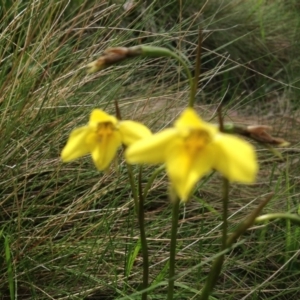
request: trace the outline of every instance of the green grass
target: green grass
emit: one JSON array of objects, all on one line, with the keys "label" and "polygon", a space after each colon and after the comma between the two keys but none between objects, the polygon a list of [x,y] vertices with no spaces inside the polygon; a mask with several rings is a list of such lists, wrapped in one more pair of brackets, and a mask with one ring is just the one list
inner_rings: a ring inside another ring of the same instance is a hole
[{"label": "green grass", "polygon": [[[226,119],[242,124],[266,124],[274,126],[274,134],[283,137],[292,143],[287,149],[278,149],[286,160],[282,161],[257,144],[260,167],[257,183],[251,186],[233,185],[230,191],[229,228],[231,232],[270,190],[276,193],[264,212],[288,211],[299,214],[299,90],[300,68],[298,33],[300,21],[300,9],[297,1],[222,1],[181,1],[154,1],[148,6],[141,2],[131,11],[123,10],[123,1],[71,1],[12,1],[1,11],[0,84],[0,154],[0,299],[140,299],[139,291],[142,275],[142,264],[137,223],[125,165],[121,157],[106,173],[97,172],[89,157],[63,165],[59,157],[71,129],[86,123],[91,109],[98,107],[114,113],[113,100],[118,99],[123,117],[141,121],[156,130],[169,125],[188,102],[188,84],[176,62],[169,59],[135,59],[93,75],[86,75],[84,66],[95,59],[106,47],[136,45],[146,43],[180,49],[194,62],[198,25],[202,27],[204,36],[201,78],[197,98],[197,109],[205,119],[210,119],[223,98],[225,103]],[[269,224],[259,224],[248,230],[226,257],[224,268],[212,299],[298,299],[300,294],[299,281],[299,267],[300,229],[288,221],[273,221]],[[175,299],[197,299],[202,288],[214,257],[218,254],[221,241],[221,178],[215,173],[200,184],[191,202],[181,208],[179,225]],[[171,212],[167,191],[167,179],[164,173],[155,180],[146,200],[146,222],[150,255],[150,279],[152,284],[148,299],[166,299]],[[144,175],[147,179],[153,168],[145,168]]]}]

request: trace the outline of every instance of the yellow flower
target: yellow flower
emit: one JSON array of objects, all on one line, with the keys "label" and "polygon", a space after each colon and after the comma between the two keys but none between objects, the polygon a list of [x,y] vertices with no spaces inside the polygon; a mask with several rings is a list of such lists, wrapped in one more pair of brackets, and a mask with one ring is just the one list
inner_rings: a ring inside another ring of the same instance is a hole
[{"label": "yellow flower", "polygon": [[125,155],[127,162],[132,163],[145,163],[150,164],[165,163],[167,172],[171,182],[176,192],[182,201],[187,201],[190,193],[197,181],[212,169],[216,169],[231,181],[236,181],[244,183],[249,183],[254,182],[258,168],[255,150],[249,143],[229,134],[221,133],[216,126],[207,123],[202,120],[193,109],[187,108],[175,123],[174,127],[165,130],[150,137],[136,142],[127,149]]},{"label": "yellow flower", "polygon": [[145,126],[140,123],[132,121],[118,121],[115,117],[110,115],[99,109],[96,109],[92,111],[88,125],[74,129],[71,133],[66,145],[62,150],[61,157],[64,162],[68,162],[76,159],[89,153],[91,153],[92,158],[98,170],[103,170],[107,168],[115,156],[118,148],[121,144],[125,144],[127,146],[136,141],[144,137],[150,136],[151,134],[150,130]]}]

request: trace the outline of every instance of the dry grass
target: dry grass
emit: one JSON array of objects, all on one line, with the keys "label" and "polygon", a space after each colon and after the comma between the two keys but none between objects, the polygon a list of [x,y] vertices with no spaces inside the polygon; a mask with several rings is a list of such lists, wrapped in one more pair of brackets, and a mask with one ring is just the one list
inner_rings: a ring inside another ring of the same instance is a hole
[{"label": "dry grass", "polygon": [[[284,161],[278,159],[265,149],[258,145],[261,168],[257,183],[251,186],[233,185],[230,194],[230,231],[261,201],[266,192],[275,191],[275,196],[264,212],[285,211],[297,212],[299,208],[299,108],[294,106],[299,74],[295,71],[299,60],[290,61],[296,67],[292,70],[286,60],[293,58],[285,52],[293,43],[293,30],[285,31],[297,22],[290,18],[292,11],[282,16],[283,32],[271,26],[279,24],[276,13],[274,21],[260,24],[255,16],[262,12],[258,6],[246,25],[238,14],[244,6],[240,0],[223,6],[217,1],[211,1],[200,21],[197,15],[190,14],[190,7],[165,6],[156,1],[147,8],[139,6],[131,12],[125,11],[118,2],[80,1],[81,7],[65,1],[30,1],[22,4],[15,4],[2,13],[0,58],[1,164],[0,187],[0,299],[12,299],[10,292],[15,290],[15,299],[137,299],[141,275],[141,256],[133,254],[139,249],[137,224],[124,163],[122,159],[107,172],[99,174],[88,157],[69,164],[62,164],[59,155],[69,133],[72,128],[85,124],[92,108],[99,107],[113,113],[113,101],[118,98],[123,117],[142,121],[156,131],[170,125],[184,107],[188,97],[187,83],[176,63],[166,59],[133,60],[91,76],[85,74],[84,66],[108,46],[138,44],[142,41],[164,46],[178,46],[193,60],[198,25],[204,26],[203,69],[197,100],[197,109],[207,121],[214,116],[218,105],[223,101],[226,120],[242,124],[260,123],[274,126],[274,135],[282,136],[292,144],[287,148],[278,150],[284,155]],[[223,273],[215,292],[215,297],[225,299],[299,299],[299,230],[282,222],[273,222],[268,226],[264,224],[252,227],[227,256]],[[191,202],[181,209],[178,243],[176,299],[197,299],[213,257],[219,250],[221,230],[220,176],[214,174],[201,182]],[[171,210],[167,197],[167,178],[163,173],[154,183],[146,203],[146,219],[149,241],[152,286],[151,299],[165,299]],[[246,40],[242,38],[244,30],[249,30],[249,22],[256,28]],[[267,34],[265,40],[256,34],[263,30]],[[146,168],[145,180],[154,168]],[[269,55],[275,44],[278,51]],[[260,65],[260,60],[268,60],[266,64]],[[217,4],[218,14],[213,13]]]}]

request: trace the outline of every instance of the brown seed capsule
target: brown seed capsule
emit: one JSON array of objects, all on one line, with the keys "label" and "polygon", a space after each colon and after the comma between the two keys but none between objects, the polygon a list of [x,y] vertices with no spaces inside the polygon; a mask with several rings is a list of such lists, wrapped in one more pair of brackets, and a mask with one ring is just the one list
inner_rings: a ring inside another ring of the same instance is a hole
[{"label": "brown seed capsule", "polygon": [[288,146],[289,144],[288,142],[281,138],[273,137],[270,133],[266,132],[272,130],[272,127],[265,125],[253,125],[251,126],[247,126],[247,128],[246,130],[252,138],[261,142],[275,145],[282,146]]}]

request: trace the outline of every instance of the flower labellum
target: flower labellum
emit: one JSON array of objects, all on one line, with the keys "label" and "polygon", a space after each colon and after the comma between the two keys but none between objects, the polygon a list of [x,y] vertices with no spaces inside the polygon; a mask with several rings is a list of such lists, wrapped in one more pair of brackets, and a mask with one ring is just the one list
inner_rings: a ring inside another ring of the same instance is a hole
[{"label": "flower labellum", "polygon": [[187,108],[175,123],[173,128],[166,129],[161,132],[134,143],[126,151],[125,156],[128,163],[144,163],[148,164],[165,163],[167,173],[176,192],[182,201],[187,201],[192,190],[197,181],[214,168],[229,180],[244,183],[249,183],[254,182],[258,168],[255,151],[251,144],[237,137],[220,132],[216,126],[203,121],[192,108]]},{"label": "flower labellum", "polygon": [[141,138],[150,136],[151,132],[147,127],[140,123],[132,121],[118,121],[115,117],[110,115],[99,109],[96,109],[92,111],[88,125],[74,129],[70,135],[66,145],[62,150],[61,157],[63,162],[68,162],[90,153],[95,164],[98,170],[105,170],[109,165],[115,156],[118,148],[122,144],[127,146]]}]

